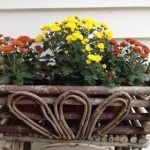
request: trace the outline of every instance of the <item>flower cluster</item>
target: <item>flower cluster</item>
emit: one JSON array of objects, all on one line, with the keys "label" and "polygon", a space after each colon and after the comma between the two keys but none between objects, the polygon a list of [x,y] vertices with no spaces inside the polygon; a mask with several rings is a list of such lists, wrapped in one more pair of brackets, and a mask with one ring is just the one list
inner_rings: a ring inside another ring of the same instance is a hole
[{"label": "flower cluster", "polygon": [[[70,84],[95,85],[99,78],[107,76],[106,70],[107,66],[103,60],[103,56],[105,55],[106,51],[110,51],[110,54],[113,50],[109,42],[112,38],[113,34],[111,30],[109,30],[107,24],[103,22],[99,23],[91,18],[87,18],[81,19],[77,17],[69,17],[61,22],[49,23],[45,25],[41,28],[43,34],[36,37],[36,42],[43,41],[45,50],[50,50],[51,57],[51,61],[55,64],[49,72],[51,73],[52,77],[52,81],[56,81],[58,77],[61,81],[65,81],[65,83],[59,83],[62,84]],[[61,79],[65,78],[65,80],[61,80]],[[58,83],[53,82],[56,84]]]},{"label": "flower cluster", "polygon": [[[107,24],[103,22],[99,23],[91,18],[84,18],[82,19],[76,16],[74,17],[69,17],[61,22],[48,23],[41,28],[42,33],[35,38],[36,42],[43,42],[44,49],[50,51],[48,54],[50,62],[47,66],[47,73],[49,76],[51,84],[55,84],[84,85],[135,85],[143,83],[147,78],[145,73],[147,65],[145,62],[147,58],[150,51],[148,47],[132,39],[127,39],[119,44],[119,43],[112,39],[113,33],[110,29],[109,31]],[[141,79],[140,75],[143,75],[143,78]]]},{"label": "flower cluster", "polygon": [[44,84],[75,85],[105,85],[109,86],[124,85],[142,85],[149,80],[148,70],[149,66],[148,57],[150,50],[147,46],[133,39],[126,38],[120,43],[113,39],[113,33],[104,22],[98,22],[91,18],[80,18],[76,16],[74,17],[69,17],[61,22],[47,23],[41,29],[41,33],[34,40],[26,36],[21,36],[16,39],[0,35],[0,84]]},{"label": "flower cluster", "polygon": [[15,84],[19,85],[26,84],[33,84],[36,80],[40,79],[40,76],[37,69],[40,63],[39,62],[39,58],[40,54],[43,50],[43,48],[41,46],[37,45],[36,44],[34,50],[33,47],[34,43],[35,45],[34,39],[32,39],[27,36],[20,36],[16,39],[14,39],[10,37],[4,37],[1,33],[0,38],[0,84]]}]

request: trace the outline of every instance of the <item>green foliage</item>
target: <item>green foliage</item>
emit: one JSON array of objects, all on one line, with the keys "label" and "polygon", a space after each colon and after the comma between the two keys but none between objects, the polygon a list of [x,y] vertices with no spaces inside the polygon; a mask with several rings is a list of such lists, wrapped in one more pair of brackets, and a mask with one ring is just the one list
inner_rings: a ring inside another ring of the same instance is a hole
[{"label": "green foliage", "polygon": [[[1,41],[0,51],[1,49],[0,56],[0,65],[1,63],[0,70],[0,84],[14,84],[18,85],[29,84],[34,84],[39,81],[42,80],[43,80],[41,71],[40,73],[39,70],[40,66],[41,68],[41,62],[39,62],[41,52],[32,48],[32,46],[31,48],[32,42],[28,43],[31,39],[29,37],[23,36],[21,37],[20,37],[16,40],[12,39],[7,37],[8,38],[3,37],[3,39],[1,38],[2,43]],[[24,47],[24,52],[23,50]]]},{"label": "green foliage", "polygon": [[127,39],[119,44],[114,40],[112,38],[112,32],[110,31],[105,23],[98,24],[97,22],[90,18],[81,19],[77,17],[70,17],[65,20],[61,22],[46,24],[42,29],[43,34],[41,39],[42,39],[45,50],[49,50],[50,56],[49,60],[54,63],[48,67],[51,69],[47,69],[47,74],[49,74],[51,84],[76,85],[105,85],[109,86],[124,85],[139,85],[144,84],[148,79],[149,81],[148,75],[146,72],[147,66],[145,62],[147,59],[149,51],[150,52],[149,48],[135,40],[131,39]]},{"label": "green foliage", "polygon": [[22,85],[27,84],[34,85],[32,84],[69,85],[103,85],[108,86],[131,85],[144,85],[149,83],[150,64],[148,61],[148,57],[150,50],[147,46],[133,39],[125,39],[120,43],[112,39],[113,33],[108,28],[107,24],[103,22],[99,23],[91,18],[80,19],[79,17],[69,17],[61,22],[49,23],[45,25],[41,28],[43,34],[36,37],[35,41],[26,36],[21,36],[16,39],[14,39],[0,35],[0,84],[11,84]]}]

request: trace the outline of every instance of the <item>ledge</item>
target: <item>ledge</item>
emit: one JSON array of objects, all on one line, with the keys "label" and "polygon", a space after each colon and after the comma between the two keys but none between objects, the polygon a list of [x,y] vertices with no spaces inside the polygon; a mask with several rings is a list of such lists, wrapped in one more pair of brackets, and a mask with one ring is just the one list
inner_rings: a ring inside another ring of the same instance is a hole
[{"label": "ledge", "polygon": [[22,9],[59,9],[64,8],[62,9],[71,8],[125,8],[130,7],[137,8],[135,7],[145,8],[149,8],[150,6],[150,1],[144,0],[133,0],[135,1],[130,0],[122,1],[118,0],[114,1],[115,0],[109,0],[100,2],[99,0],[87,0],[85,4],[85,0],[64,0],[66,1],[58,0],[53,1],[49,0],[32,0],[32,3],[31,0],[23,0],[25,1],[15,0],[12,1],[8,0],[1,0],[0,3],[0,10]]}]

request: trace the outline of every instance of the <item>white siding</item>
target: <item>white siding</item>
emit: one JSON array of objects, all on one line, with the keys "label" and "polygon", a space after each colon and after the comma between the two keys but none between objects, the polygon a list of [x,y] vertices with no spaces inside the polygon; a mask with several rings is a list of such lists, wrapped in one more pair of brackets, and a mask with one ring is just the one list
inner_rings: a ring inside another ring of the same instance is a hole
[{"label": "white siding", "polygon": [[149,20],[150,12],[150,0],[128,0],[124,1],[118,0],[63,0],[6,0],[0,0],[0,33],[11,36],[16,37],[25,34],[34,37],[40,32],[40,27],[48,22],[57,21],[61,20],[71,15],[78,15],[82,17],[93,17],[95,20],[107,22],[110,28],[114,33],[114,37],[119,39],[123,38],[128,37],[136,38],[150,46],[150,18]]}]

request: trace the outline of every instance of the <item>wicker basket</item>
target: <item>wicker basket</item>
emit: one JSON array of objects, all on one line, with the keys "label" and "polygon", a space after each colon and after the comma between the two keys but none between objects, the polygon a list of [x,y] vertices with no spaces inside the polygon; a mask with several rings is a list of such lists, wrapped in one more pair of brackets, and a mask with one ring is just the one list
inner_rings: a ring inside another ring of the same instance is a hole
[{"label": "wicker basket", "polygon": [[4,147],[7,150],[31,150],[31,142],[37,141],[49,143],[56,146],[66,145],[71,146],[79,145],[90,146],[114,146],[116,150],[119,149],[140,149],[148,146],[148,141],[145,136],[150,133],[150,87],[120,87],[110,88],[99,86],[33,86],[12,86],[2,85],[0,88],[0,106],[1,104],[0,116],[1,120],[0,131],[3,135],[2,140],[6,140]]}]

